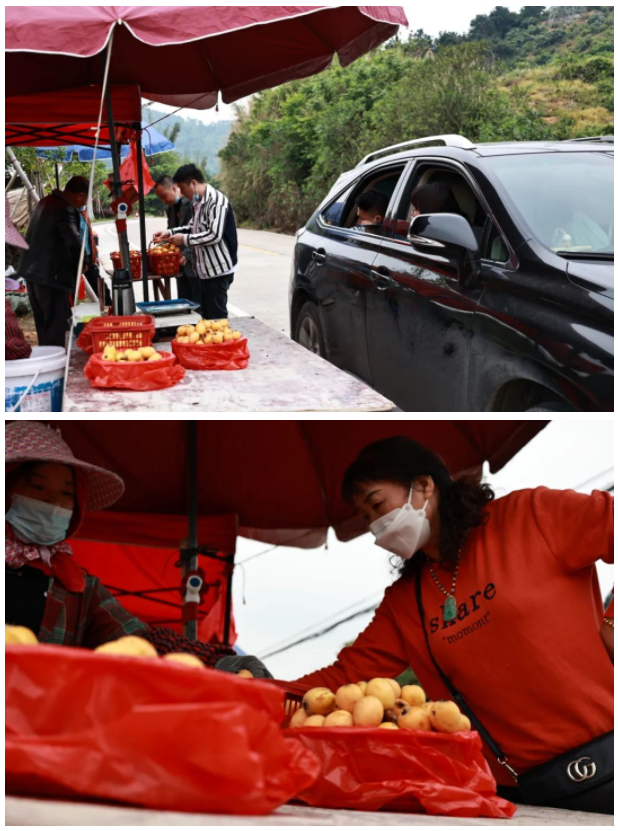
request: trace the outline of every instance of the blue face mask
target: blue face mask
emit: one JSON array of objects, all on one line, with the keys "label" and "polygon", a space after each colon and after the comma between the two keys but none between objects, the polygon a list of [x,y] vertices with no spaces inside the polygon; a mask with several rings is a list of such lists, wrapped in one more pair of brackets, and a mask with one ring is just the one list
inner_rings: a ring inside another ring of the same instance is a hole
[{"label": "blue face mask", "polygon": [[200,202],[201,200],[199,193],[194,193],[193,196],[193,202],[196,203]]},{"label": "blue face mask", "polygon": [[53,545],[65,539],[68,531],[73,511],[22,495],[16,494],[12,498],[12,504],[5,516],[6,521],[10,524],[21,541],[47,546]]},{"label": "blue face mask", "polygon": [[175,195],[175,204],[177,204],[181,201],[181,197],[179,195]]}]

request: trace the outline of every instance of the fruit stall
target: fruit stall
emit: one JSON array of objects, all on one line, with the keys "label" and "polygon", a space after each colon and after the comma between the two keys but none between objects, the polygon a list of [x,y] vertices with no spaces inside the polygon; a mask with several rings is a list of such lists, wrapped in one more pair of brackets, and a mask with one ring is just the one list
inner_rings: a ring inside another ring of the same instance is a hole
[{"label": "fruit stall", "polygon": [[[76,338],[71,338],[63,403],[63,412],[224,412],[391,412],[395,407],[390,401],[366,385],[255,318],[248,316],[213,321],[203,320],[197,315],[171,314],[154,319],[146,315],[123,319],[107,318],[107,331],[98,331],[104,319],[91,320]],[[115,321],[123,324],[122,329],[112,330]],[[174,301],[170,301],[171,312],[175,311]]]},{"label": "fruit stall", "polygon": [[[37,642],[36,635],[20,626],[5,628],[7,814],[18,824],[48,824],[61,817],[59,824],[239,824],[336,825],[492,824],[498,819],[516,824],[590,824],[579,815],[516,808],[496,795],[496,784],[477,733],[453,700],[429,701],[423,687],[384,677],[350,679],[337,689],[309,688],[290,681],[261,679],[211,670],[191,655],[158,656],[150,643],[131,635],[92,650]],[[218,597],[226,603],[215,640],[232,644],[231,592],[236,536],[309,549],[323,544],[330,526],[342,540],[358,537],[364,527],[339,496],[339,482],[348,463],[368,441],[400,434],[421,439],[442,456],[454,472],[473,471],[487,461],[493,471],[502,468],[547,422],[377,421],[124,421],[120,433],[114,420],[53,421],[78,458],[113,470],[130,485],[113,508],[88,513],[73,544],[76,561],[98,575],[136,613],[126,598],[142,605],[149,591],[143,582],[150,566],[154,572],[180,548],[180,565],[211,563],[220,570]],[[208,616],[198,623],[197,635],[206,638]],[[117,558],[124,548],[130,559]]]},{"label": "fruit stall", "polygon": [[[130,635],[92,650],[37,642],[35,634],[22,627],[5,627],[7,823],[11,825],[399,825],[576,825],[611,824],[612,817],[516,806],[496,796],[496,784],[477,733],[453,700],[429,701],[422,686],[383,677],[352,679],[335,689],[304,687],[292,681],[254,679],[248,671],[235,675],[206,668],[196,657],[173,653],[160,658],[149,642]],[[292,421],[124,421],[120,432],[115,420],[53,421],[78,458],[114,471],[130,485],[114,507],[88,513],[72,545],[77,562],[99,577],[133,613],[155,625],[144,609],[149,596],[171,602],[156,578],[181,552],[177,565],[204,568],[208,583],[219,588],[196,603],[193,621],[182,613],[186,636],[234,644],[231,592],[236,536],[308,549],[323,545],[330,526],[342,541],[359,536],[365,527],[338,495],[343,470],[369,441],[401,434],[421,440],[442,456],[454,474],[478,470],[486,462],[496,472],[546,425],[546,421]]]}]

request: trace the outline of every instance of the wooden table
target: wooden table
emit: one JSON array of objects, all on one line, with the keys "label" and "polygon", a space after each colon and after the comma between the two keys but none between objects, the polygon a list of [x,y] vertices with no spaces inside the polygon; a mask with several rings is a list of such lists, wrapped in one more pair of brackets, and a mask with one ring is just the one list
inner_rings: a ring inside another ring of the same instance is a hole
[{"label": "wooden table", "polygon": [[153,281],[153,286],[155,298],[155,301],[172,299],[171,290],[171,279],[176,277],[179,275],[164,276],[152,274],[148,274],[147,277],[148,281]]},{"label": "wooden table", "polygon": [[[180,275],[163,275],[151,274],[149,273],[146,278],[153,283],[154,299],[155,301],[172,299],[171,288],[171,281]],[[113,270],[105,269],[106,273],[111,279],[113,275]],[[141,277],[133,281],[139,283],[143,282]]]},{"label": "wooden table", "polygon": [[[74,345],[69,350],[70,360],[64,395],[63,411],[68,412],[231,412],[392,412],[395,405],[362,382],[319,357],[258,320],[250,317],[233,318],[235,327],[247,336],[251,357],[248,369],[236,371],[187,371],[183,380],[173,388],[150,392],[94,389],[83,375],[88,356]],[[157,349],[171,351],[171,343],[159,343]]]}]

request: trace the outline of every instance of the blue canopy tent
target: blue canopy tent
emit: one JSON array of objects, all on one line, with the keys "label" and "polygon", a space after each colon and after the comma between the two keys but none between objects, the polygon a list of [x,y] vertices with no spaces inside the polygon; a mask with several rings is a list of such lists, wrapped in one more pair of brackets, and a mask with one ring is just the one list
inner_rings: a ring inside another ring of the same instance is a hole
[{"label": "blue canopy tent", "polygon": [[[37,154],[38,158],[51,159],[59,162],[70,161],[74,154],[78,155],[79,161],[85,162],[92,161],[95,148],[83,145],[71,145],[66,147],[53,148],[49,147],[37,147]],[[149,156],[173,150],[175,146],[169,139],[154,128],[149,126],[147,122],[142,121],[142,145],[145,155]],[[112,158],[111,148],[107,146],[99,146],[96,158],[100,160]],[[129,146],[124,144],[121,148],[121,160],[125,159],[129,153]]]}]

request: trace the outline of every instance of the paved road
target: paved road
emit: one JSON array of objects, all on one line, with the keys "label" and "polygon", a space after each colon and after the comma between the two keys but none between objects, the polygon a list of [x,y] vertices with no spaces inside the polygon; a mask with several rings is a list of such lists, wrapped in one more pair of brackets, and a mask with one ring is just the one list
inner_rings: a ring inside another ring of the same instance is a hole
[{"label": "paved road", "polygon": [[[241,229],[239,233],[239,267],[229,294],[230,305],[256,317],[276,330],[289,334],[288,307],[287,292],[294,245],[294,237],[267,232]],[[113,222],[95,224],[99,237],[102,262],[106,265],[111,251],[118,250],[117,236]],[[166,229],[165,217],[146,219],[148,241],[156,231]],[[128,223],[129,239],[132,247],[139,248],[139,224],[137,219],[130,219]],[[138,301],[142,299],[141,286],[136,286],[136,297]]]}]

